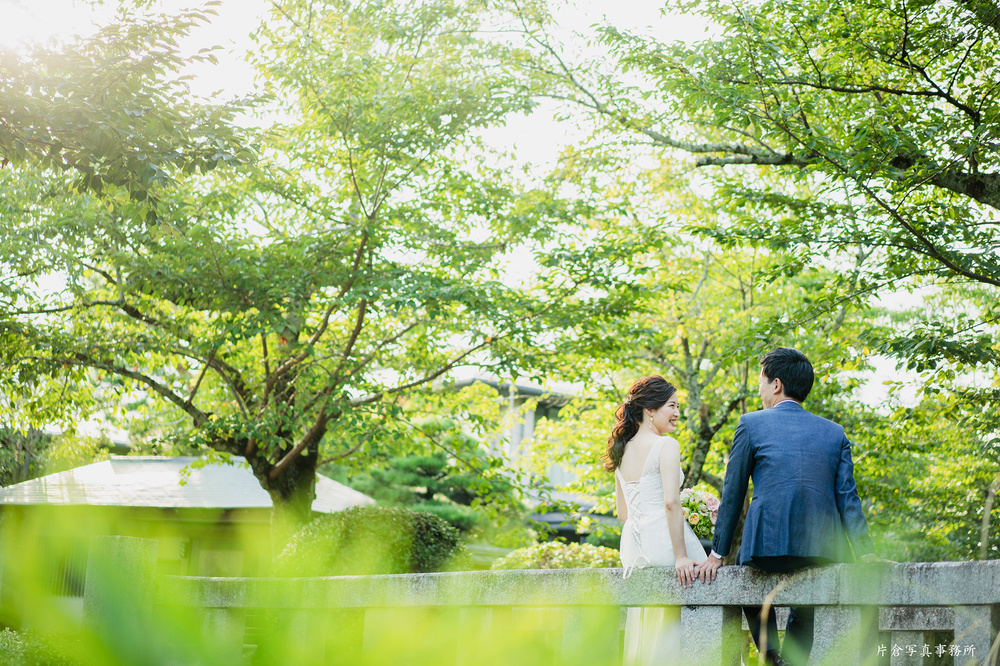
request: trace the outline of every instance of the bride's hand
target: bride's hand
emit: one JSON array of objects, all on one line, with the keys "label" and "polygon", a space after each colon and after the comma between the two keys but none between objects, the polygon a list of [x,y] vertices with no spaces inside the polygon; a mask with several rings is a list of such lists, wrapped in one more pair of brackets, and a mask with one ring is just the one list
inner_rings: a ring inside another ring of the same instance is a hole
[{"label": "bride's hand", "polygon": [[677,558],[675,565],[676,570],[680,584],[684,588],[692,586],[696,577],[695,570],[696,563],[689,557],[684,556]]}]

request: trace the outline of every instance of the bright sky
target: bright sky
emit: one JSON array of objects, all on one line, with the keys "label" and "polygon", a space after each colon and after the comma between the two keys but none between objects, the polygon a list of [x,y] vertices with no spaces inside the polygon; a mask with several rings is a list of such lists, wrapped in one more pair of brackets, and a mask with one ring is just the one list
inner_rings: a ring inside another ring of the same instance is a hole
[{"label": "bright sky", "polygon": [[[252,45],[247,35],[257,26],[270,0],[223,0],[212,23],[196,31],[192,46],[194,50],[211,45],[223,47],[217,53],[221,65],[200,72],[195,91],[204,95],[220,89],[228,96],[237,96],[253,90],[253,71],[244,60],[244,53]],[[26,43],[68,39],[75,34],[87,34],[96,30],[95,25],[109,22],[113,16],[114,0],[104,0],[104,5],[96,6],[83,0],[0,0],[0,48],[22,48]],[[665,41],[702,39],[705,35],[705,26],[695,19],[661,15],[662,0],[578,0],[564,4],[557,12],[560,30],[588,33],[595,24],[607,23]],[[539,121],[537,114],[531,118],[513,118],[495,139],[512,146],[517,145],[519,157],[539,166],[553,161],[562,145],[572,140],[562,131],[553,131],[553,125]],[[886,390],[878,379],[897,376],[892,363],[881,359],[874,378],[866,387],[864,398],[874,403],[884,400]],[[154,0],[153,6],[170,15],[183,8],[202,6],[198,0]]]},{"label": "bright sky", "polygon": [[[113,14],[114,0],[95,0],[104,4],[96,7],[83,0],[0,0],[0,46],[15,48],[26,42],[65,38],[74,34],[86,34],[93,31],[95,23],[106,22]],[[663,3],[658,0],[618,0],[612,3],[605,0],[578,0],[564,4],[558,11],[560,27],[583,32],[594,24],[608,22],[620,27],[656,36],[663,40],[692,38],[703,33],[700,22],[691,19],[665,18],[659,13]],[[219,15],[210,27],[200,31],[199,43],[209,42],[241,52],[249,46],[246,36],[256,25],[269,4],[269,0],[223,0],[216,10]],[[180,9],[203,6],[198,0],[153,0],[152,5],[168,14]]]},{"label": "bright sky", "polygon": [[[25,36],[38,39],[84,30],[94,15],[110,15],[115,0],[96,0],[98,7],[93,7],[95,3],[82,0],[0,0],[5,19],[0,29],[0,41],[9,45]],[[618,0],[612,4],[604,0],[570,0],[559,2],[560,23],[570,28],[579,29],[606,19],[619,26],[637,29],[651,27],[657,31],[670,31],[682,36],[685,30],[690,30],[691,25],[681,25],[674,21],[664,22],[659,14],[664,2],[657,0]],[[222,0],[220,14],[227,24],[234,22],[252,24],[269,0]],[[187,7],[198,7],[204,3],[197,0],[153,0],[154,6],[169,10]]]},{"label": "bright sky", "polygon": [[[244,53],[253,46],[248,37],[269,7],[270,0],[221,0],[211,24],[196,30],[191,46],[192,52],[212,44],[222,48],[216,52],[220,65],[198,69],[193,89],[204,96],[221,90],[229,97],[252,92],[254,84],[254,72],[244,59]],[[105,24],[113,20],[115,0],[0,0],[0,47],[19,49],[29,42],[65,41],[74,35],[93,33],[97,24]],[[704,35],[704,26],[700,21],[690,18],[666,17],[661,15],[662,0],[551,0],[561,31],[591,34],[594,24],[607,23],[665,41],[676,39],[697,39]],[[498,134],[499,145],[518,147],[519,159],[538,165],[552,164],[562,146],[570,140],[564,133],[539,120],[539,113],[530,118],[510,118],[506,128]],[[205,0],[150,0],[156,11],[173,14],[184,8],[203,6]]]},{"label": "bright sky", "polygon": [[[96,7],[83,0],[0,0],[0,14],[4,17],[0,24],[0,46],[17,49],[31,42],[65,41],[76,35],[86,35],[95,32],[98,26],[112,22],[114,15],[114,0],[102,0],[106,4]],[[198,91],[204,93],[224,89],[238,95],[250,91],[253,84],[253,72],[243,59],[243,54],[250,45],[248,34],[257,26],[267,0],[223,0],[221,6],[214,8],[218,15],[212,19],[212,23],[195,32],[194,49],[216,45],[223,48],[218,53],[221,63]],[[153,0],[154,10],[172,15],[185,8],[196,8],[205,5],[203,0]]]}]

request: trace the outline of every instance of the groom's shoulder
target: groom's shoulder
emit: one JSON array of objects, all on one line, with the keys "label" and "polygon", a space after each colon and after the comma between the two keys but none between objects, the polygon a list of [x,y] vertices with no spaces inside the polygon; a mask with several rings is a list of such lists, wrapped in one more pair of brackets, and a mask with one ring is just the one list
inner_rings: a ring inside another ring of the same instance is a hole
[{"label": "groom's shoulder", "polygon": [[776,415],[768,413],[774,410],[765,409],[761,409],[756,411],[748,412],[742,415],[737,426],[749,433],[755,433],[762,429],[767,430],[780,425],[774,418]]},{"label": "groom's shoulder", "polygon": [[[786,419],[793,414],[783,409],[773,408],[762,408],[755,411],[748,412],[742,415],[740,420],[750,423],[773,420]],[[794,414],[800,415],[805,411],[799,407]]]},{"label": "groom's shoulder", "polygon": [[844,427],[835,421],[808,411],[809,410],[803,410],[805,417],[811,420],[813,424],[811,427],[818,431],[822,431],[836,437],[844,437],[846,436]]},{"label": "groom's shoulder", "polygon": [[791,419],[810,421],[819,427],[833,428],[843,430],[841,425],[831,420],[813,413],[799,405],[794,408],[778,409],[779,408],[763,409],[746,413],[741,416],[740,421],[745,422],[749,425],[771,421],[779,421]]},{"label": "groom's shoulder", "polygon": [[818,422],[824,423],[838,428],[843,428],[840,424],[828,418],[821,416],[803,408],[801,411],[806,418],[814,419]]}]

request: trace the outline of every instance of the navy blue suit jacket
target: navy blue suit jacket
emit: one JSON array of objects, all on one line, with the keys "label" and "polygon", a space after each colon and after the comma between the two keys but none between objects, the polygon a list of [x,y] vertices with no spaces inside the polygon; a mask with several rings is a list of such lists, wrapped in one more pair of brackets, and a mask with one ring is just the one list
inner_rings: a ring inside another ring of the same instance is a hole
[{"label": "navy blue suit jacket", "polygon": [[854,477],[850,443],[841,426],[807,411],[798,403],[788,400],[768,409],[742,415],[736,431],[725,475],[724,489],[713,541],[713,549],[722,556],[729,553],[746,494],[749,480],[753,479],[753,495],[746,517],[738,560],[739,564],[752,564],[754,558],[791,556],[846,562],[873,552]]}]

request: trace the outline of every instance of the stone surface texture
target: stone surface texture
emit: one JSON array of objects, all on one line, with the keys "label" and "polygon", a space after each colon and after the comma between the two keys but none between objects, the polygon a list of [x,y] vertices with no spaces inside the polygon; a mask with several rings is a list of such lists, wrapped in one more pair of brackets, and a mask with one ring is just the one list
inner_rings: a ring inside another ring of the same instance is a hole
[{"label": "stone surface texture", "polygon": [[[966,653],[954,659],[957,666],[982,666],[988,663],[990,648],[1000,628],[1000,561],[841,565],[801,570],[791,575],[768,574],[743,567],[722,567],[714,584],[681,588],[672,569],[644,569],[624,580],[621,569],[532,570],[299,579],[158,577],[156,581],[156,604],[204,609],[273,609],[298,616],[350,612],[364,615],[364,642],[370,646],[380,631],[392,630],[394,615],[425,606],[454,614],[463,631],[473,634],[539,625],[539,630],[558,634],[563,654],[568,655],[582,642],[593,640],[596,650],[613,649],[620,627],[620,607],[656,605],[681,607],[680,627],[686,664],[736,666],[745,641],[740,608],[772,599],[775,606],[804,605],[817,607],[812,665],[859,665],[916,663],[911,655],[889,655],[886,639],[922,641],[929,631],[950,631]],[[130,542],[108,542],[94,552],[102,559],[147,561],[149,552]],[[229,627],[239,627],[237,618],[214,612],[207,616],[206,629],[220,632],[223,640],[234,641]],[[132,576],[137,591],[154,584],[151,568],[134,563]],[[102,617],[101,592],[90,584],[88,567],[88,601],[92,622]],[[472,654],[459,656],[459,662],[472,663]]]},{"label": "stone surface texture", "polygon": [[157,557],[158,541],[122,536],[100,536],[92,538],[88,559],[84,589],[83,616],[83,625],[99,633],[119,630],[132,629],[142,635],[149,630],[156,590],[154,577]]}]

